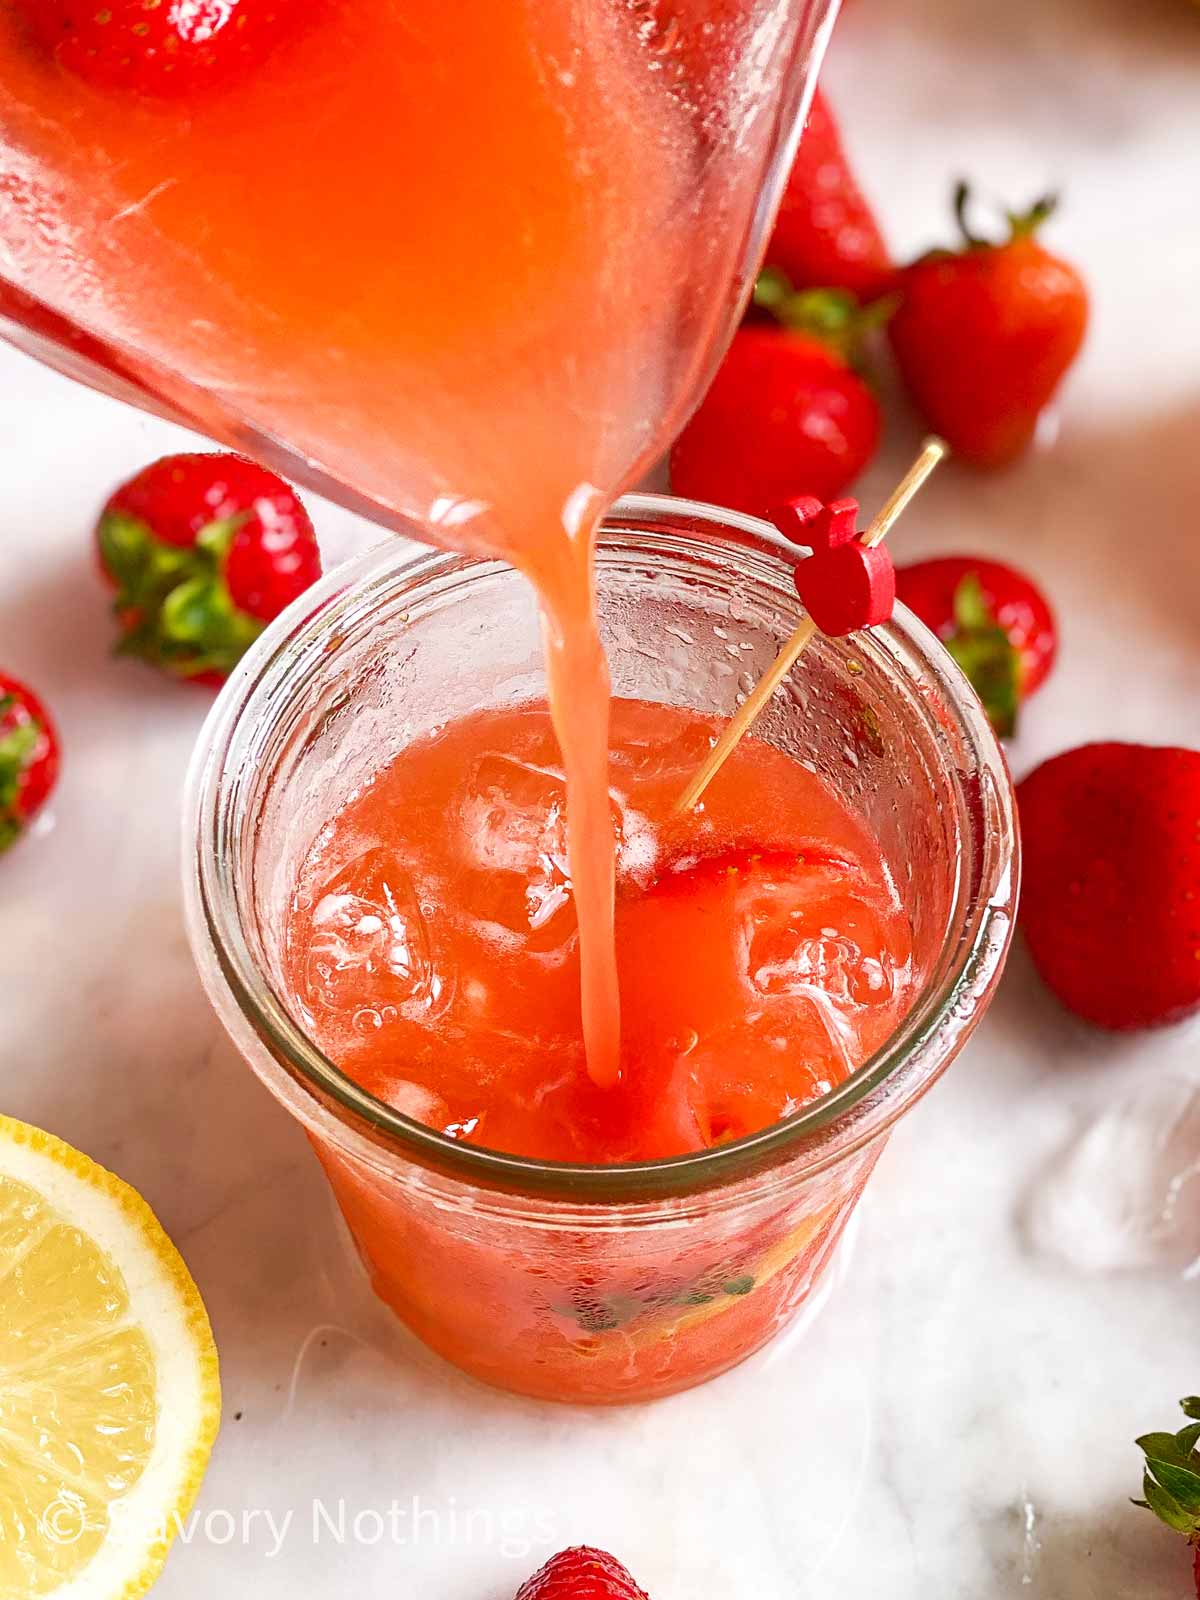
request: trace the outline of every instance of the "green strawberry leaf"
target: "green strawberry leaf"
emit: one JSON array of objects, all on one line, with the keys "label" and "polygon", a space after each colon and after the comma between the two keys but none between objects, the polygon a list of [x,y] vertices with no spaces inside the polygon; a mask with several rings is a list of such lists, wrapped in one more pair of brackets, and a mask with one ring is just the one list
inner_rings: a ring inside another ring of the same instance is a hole
[{"label": "green strawberry leaf", "polygon": [[760,271],[755,282],[752,294],[752,301],[756,308],[767,311],[775,315],[781,314],[794,292],[789,277],[778,268],[767,266]]},{"label": "green strawberry leaf", "polygon": [[148,528],[142,521],[120,512],[109,512],[101,520],[98,531],[98,540],[101,559],[106,571],[122,590],[137,585],[148,557],[148,548],[152,541]]},{"label": "green strawberry leaf", "polygon": [[758,309],[767,311],[784,329],[808,335],[833,350],[848,365],[861,372],[863,368],[861,357],[863,343],[867,336],[883,327],[898,309],[899,297],[886,295],[864,307],[854,294],[846,290],[829,288],[794,290],[787,276],[776,268],[767,266],[760,273],[754,285],[753,302]]},{"label": "green strawberry leaf", "polygon": [[211,556],[215,567],[219,568],[224,561],[237,531],[249,520],[253,513],[246,511],[224,519],[217,519],[203,527],[196,537],[196,546]]},{"label": "green strawberry leaf", "polygon": [[1152,1510],[1159,1519],[1175,1531],[1185,1535],[1190,1536],[1194,1529],[1194,1519],[1181,1509],[1170,1495],[1156,1484],[1148,1472],[1144,1481],[1145,1501],[1133,1501],[1134,1504]]},{"label": "green strawberry leaf", "polygon": [[970,572],[959,584],[954,597],[955,632],[945,641],[947,648],[975,689],[997,733],[1002,737],[1010,737],[1015,730],[1020,697],[1020,655],[986,603],[978,576]]},{"label": "green strawberry leaf", "polygon": [[156,539],[147,523],[118,511],[103,516],[98,535],[102,563],[117,585],[113,608],[122,630],[116,652],[165,666],[159,634],[159,616],[163,605],[176,586],[194,576],[210,575],[215,571],[212,558],[206,551],[172,545]]},{"label": "green strawberry leaf", "polygon": [[1178,1465],[1172,1461],[1153,1457],[1148,1462],[1148,1469],[1156,1481],[1184,1511],[1190,1514],[1196,1527],[1200,1529],[1200,1472]]},{"label": "green strawberry leaf", "polygon": [[1174,1463],[1185,1467],[1189,1465],[1190,1448],[1182,1449],[1178,1435],[1162,1432],[1153,1432],[1140,1437],[1135,1442],[1151,1460],[1161,1460]]},{"label": "green strawberry leaf", "polygon": [[[16,726],[0,737],[0,810],[10,810],[16,807],[21,777],[39,742],[41,731],[37,723],[29,722]],[[0,701],[0,719],[4,714],[6,702]],[[7,697],[7,702],[11,704],[11,697]]]},{"label": "green strawberry leaf", "polygon": [[189,579],[173,588],[163,602],[160,621],[160,632],[165,642],[177,646],[197,647],[209,643],[225,634],[229,626],[231,607],[220,581],[213,576],[201,575]]},{"label": "green strawberry leaf", "polygon": [[[192,548],[172,545],[157,540],[144,522],[120,512],[112,512],[102,519],[98,535],[102,563],[117,585],[119,609],[152,610],[172,585],[198,565],[196,552]],[[202,555],[199,564],[210,565]]]},{"label": "green strawberry leaf", "polygon": [[1133,1502],[1151,1510],[1168,1526],[1200,1546],[1200,1435],[1200,1398],[1190,1397],[1181,1402],[1185,1415],[1199,1420],[1175,1434],[1154,1432],[1141,1436],[1136,1442],[1147,1458],[1144,1479],[1145,1500]]},{"label": "green strawberry leaf", "polygon": [[193,578],[173,588],[162,604],[159,616],[158,634],[164,662],[190,675],[211,671],[228,672],[262,631],[263,623],[239,611],[233,604],[223,579],[217,576]]},{"label": "green strawberry leaf", "polygon": [[993,629],[998,626],[995,615],[986,602],[981,582],[976,572],[968,572],[959,583],[953,598],[953,616],[957,630],[967,632]]},{"label": "green strawberry leaf", "polygon": [[161,542],[146,523],[118,511],[103,517],[98,537],[103,564],[118,585],[114,607],[123,627],[117,653],[151,661],[178,676],[195,676],[206,673],[227,674],[262,630],[263,623],[240,612],[233,604],[223,578],[224,563],[235,535],[252,513],[214,520],[199,531],[193,546],[183,547]]},{"label": "green strawberry leaf", "polygon": [[23,830],[23,826],[20,820],[14,816],[5,814],[0,810],[0,854],[2,854],[14,844]]}]

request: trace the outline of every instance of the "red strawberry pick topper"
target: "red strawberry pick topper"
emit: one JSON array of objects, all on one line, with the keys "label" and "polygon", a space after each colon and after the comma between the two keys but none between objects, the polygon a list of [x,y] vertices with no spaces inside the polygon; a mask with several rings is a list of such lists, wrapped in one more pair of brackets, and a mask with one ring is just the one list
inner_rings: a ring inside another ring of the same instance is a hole
[{"label": "red strawberry pick topper", "polygon": [[681,815],[693,809],[734,748],[764,708],[817,632],[839,635],[882,622],[891,616],[895,598],[895,577],[890,558],[881,563],[872,558],[885,554],[878,548],[897,519],[949,450],[943,439],[929,437],[919,455],[861,537],[856,533],[857,501],[839,500],[826,505],[813,497],[800,497],[781,508],[772,519],[785,537],[809,544],[813,553],[795,572],[796,588],[809,611],[733,717],[676,802],[675,813]]},{"label": "red strawberry pick topper", "polygon": [[797,566],[794,577],[797,592],[816,627],[827,636],[839,636],[889,620],[896,598],[895,570],[889,552],[882,546],[864,544],[857,529],[859,502],[849,497],[825,504],[813,497],[801,497],[772,514],[771,521],[792,542],[809,545],[813,554]]}]

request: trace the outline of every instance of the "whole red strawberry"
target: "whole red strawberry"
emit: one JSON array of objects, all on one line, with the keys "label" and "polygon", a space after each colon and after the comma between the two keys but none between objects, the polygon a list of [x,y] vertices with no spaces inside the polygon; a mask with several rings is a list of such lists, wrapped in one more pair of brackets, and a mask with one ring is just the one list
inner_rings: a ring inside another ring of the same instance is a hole
[{"label": "whole red strawberry", "polygon": [[573,1547],[557,1554],[520,1588],[514,1600],[649,1600],[644,1591],[638,1587],[625,1567],[610,1554],[588,1547]]},{"label": "whole red strawberry", "polygon": [[98,87],[179,99],[247,74],[259,66],[300,8],[291,0],[101,0],[17,0],[35,39],[64,69]]},{"label": "whole red strawberry", "polygon": [[1200,1007],[1200,751],[1119,743],[1098,743],[1073,749],[1039,766],[1018,788],[1024,869],[1020,918],[1035,965],[1064,1006],[1105,1029],[1124,1030],[1169,1023]]},{"label": "whole red strawberry", "polygon": [[677,494],[761,516],[797,495],[808,494],[823,500],[833,499],[868,465],[878,446],[882,420],[876,396],[853,364],[870,313],[861,313],[852,298],[834,290],[793,294],[782,280],[764,273],[755,300],[779,319],[783,326],[746,326],[735,336],[707,394],[677,440],[670,461],[672,487]]},{"label": "whole red strawberry", "polygon": [[248,459],[229,453],[170,455],[150,465],[111,495],[96,529],[101,566],[117,589],[115,611],[122,629],[120,651],[157,664],[174,675],[208,683],[222,682],[268,621],[277,615],[321,574],[320,556],[312,525],[294,490],[280,478]]},{"label": "whole red strawberry", "polygon": [[58,736],[54,725],[39,698],[23,683],[0,671],[0,853],[13,844],[46,800],[57,780],[60,761]]},{"label": "whole red strawberry", "polygon": [[1040,414],[1053,397],[1082,345],[1088,321],[1088,293],[1075,268],[1043,248],[1035,233],[1054,208],[1054,201],[1044,199],[1023,216],[1009,215],[1009,239],[995,245],[973,236],[964,220],[969,190],[961,184],[956,194],[956,208],[966,245],[959,253],[936,251],[905,269],[899,279],[900,304],[888,325],[893,347],[906,386],[928,423],[948,441],[958,458],[980,467],[998,467],[1013,461],[1031,442]]},{"label": "whole red strawberry", "polygon": [[1188,1426],[1174,1434],[1163,1432],[1144,1435],[1136,1441],[1146,1457],[1143,1481],[1145,1499],[1134,1503],[1154,1512],[1167,1527],[1187,1538],[1194,1547],[1193,1568],[1197,1596],[1200,1596],[1200,1443],[1200,1397],[1191,1397],[1181,1401],[1181,1408],[1189,1421]]},{"label": "whole red strawberry", "polygon": [[944,642],[980,696],[997,733],[1006,737],[1015,731],[1019,705],[1038,689],[1050,672],[1057,652],[1057,626],[1045,597],[1029,577],[1007,564],[966,556],[948,556],[896,569],[897,596]]},{"label": "whole red strawberry", "polygon": [[886,293],[894,281],[895,268],[875,218],[846,159],[836,121],[826,98],[817,90],[764,258],[766,263],[781,270],[797,288],[841,287],[866,302]]}]

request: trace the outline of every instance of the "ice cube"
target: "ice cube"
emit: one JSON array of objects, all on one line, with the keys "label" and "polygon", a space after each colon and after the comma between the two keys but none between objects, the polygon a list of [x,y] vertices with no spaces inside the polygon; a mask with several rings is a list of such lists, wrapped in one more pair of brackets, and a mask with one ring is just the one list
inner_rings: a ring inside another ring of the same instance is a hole
[{"label": "ice cube", "polygon": [[701,723],[691,723],[665,740],[650,733],[635,732],[623,738],[612,754],[613,770],[620,778],[622,787],[633,789],[637,783],[649,783],[664,779],[677,780],[681,787],[710,753],[717,736],[710,728]]},{"label": "ice cube", "polygon": [[[457,810],[463,856],[470,871],[461,886],[464,907],[482,920],[520,935],[529,947],[544,953],[562,949],[576,934],[567,846],[565,779],[557,769],[494,753],[480,757],[460,795]],[[610,810],[617,849],[622,850],[625,819],[619,802],[610,795]]]},{"label": "ice cube", "polygon": [[432,964],[429,934],[409,872],[396,852],[376,846],[346,865],[316,898],[311,915],[311,937],[306,964],[307,991],[310,1002],[331,1011],[346,1013],[347,1020],[361,1033],[399,1014],[425,1008],[438,987]]},{"label": "ice cube", "polygon": [[400,1113],[435,1129],[442,1129],[448,1121],[449,1109],[443,1098],[434,1091],[426,1086],[410,1081],[399,1079],[388,1085],[385,1096],[389,1104]]},{"label": "ice cube", "polygon": [[458,817],[466,859],[477,871],[467,894],[470,909],[486,922],[508,929],[541,947],[552,948],[573,933],[573,919],[564,915],[572,900],[567,854],[565,781],[559,773],[503,755],[489,754],[479,759],[459,800]]},{"label": "ice cube", "polygon": [[862,953],[856,942],[829,929],[810,936],[802,927],[771,928],[754,940],[751,950],[750,968],[753,985],[764,994],[784,994],[815,987],[844,1003],[851,1002],[860,983],[866,983]]},{"label": "ice cube", "polygon": [[822,995],[843,1008],[880,1005],[892,1000],[895,990],[895,969],[879,917],[867,902],[847,890],[837,877],[837,869],[813,864],[783,877],[777,885],[764,881],[747,906],[747,969],[751,984],[760,993],[771,996],[793,994]]},{"label": "ice cube", "polygon": [[566,852],[566,783],[559,774],[503,755],[491,754],[479,759],[460,801],[460,817],[469,857],[485,870],[510,872],[528,876],[541,863],[567,881]]},{"label": "ice cube", "polygon": [[1027,1206],[1028,1236],[1034,1250],[1085,1273],[1120,1273],[1158,1268],[1193,1274],[1200,1270],[1200,1085],[1174,1077],[1148,1082],[1127,1099],[1110,1106],[1086,1123],[1031,1189]]}]

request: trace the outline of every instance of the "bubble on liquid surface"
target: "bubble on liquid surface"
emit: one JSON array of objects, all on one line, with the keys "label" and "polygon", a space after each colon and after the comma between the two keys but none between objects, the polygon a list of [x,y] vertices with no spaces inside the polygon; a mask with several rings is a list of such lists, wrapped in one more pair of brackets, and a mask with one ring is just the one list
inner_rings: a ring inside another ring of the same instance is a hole
[{"label": "bubble on liquid surface", "polygon": [[311,917],[311,938],[305,966],[309,1002],[329,1011],[342,1012],[358,1033],[370,1034],[400,1014],[426,1008],[439,986],[433,970],[429,934],[408,870],[396,852],[376,846],[346,865],[315,899]]},{"label": "bubble on liquid surface", "polygon": [[1033,1250],[1085,1273],[1121,1273],[1158,1268],[1193,1275],[1200,1273],[1200,1085],[1176,1077],[1145,1084],[1126,1100],[1110,1106],[1092,1118],[1054,1158],[1029,1195],[1026,1218],[1029,1241]]}]

